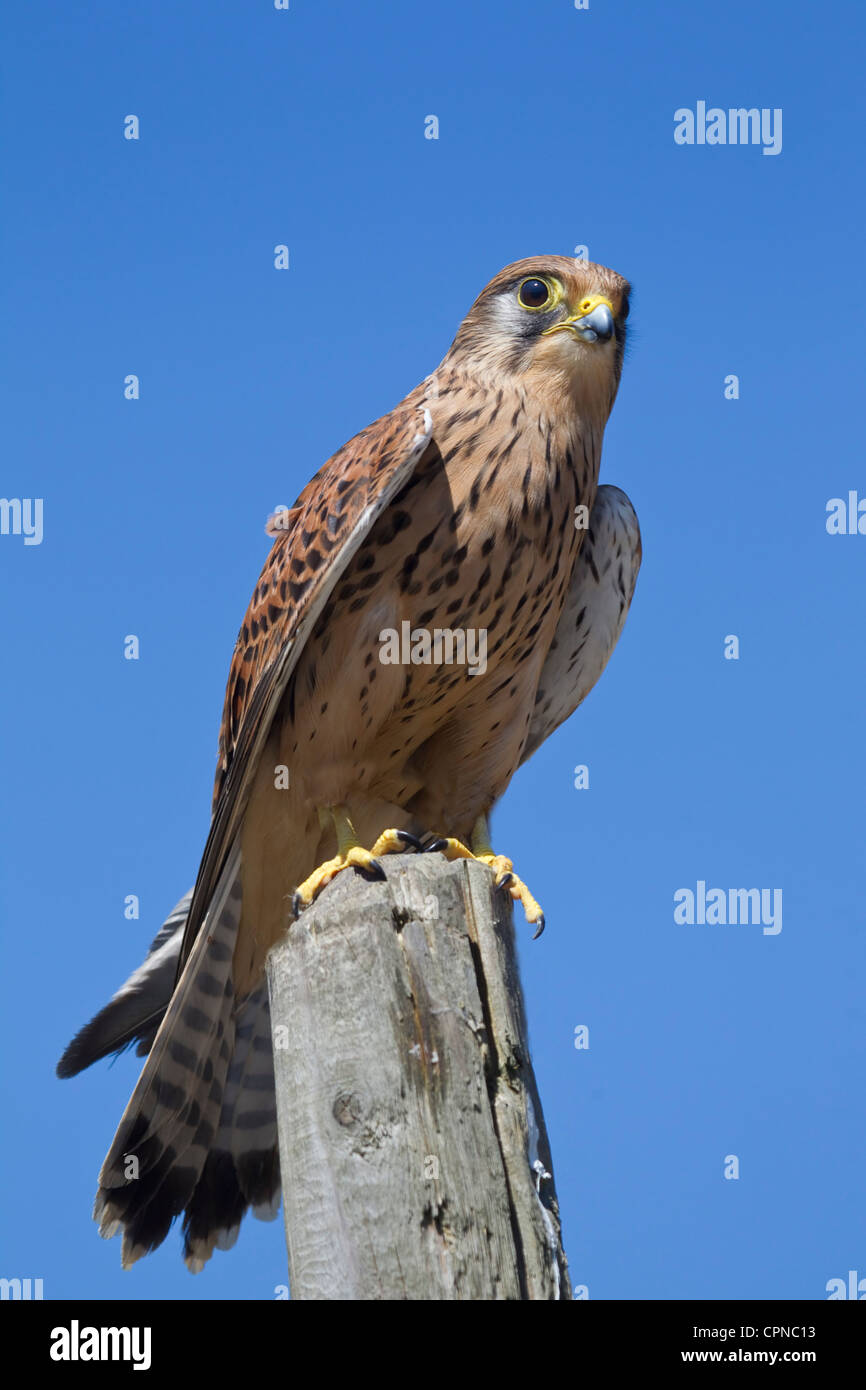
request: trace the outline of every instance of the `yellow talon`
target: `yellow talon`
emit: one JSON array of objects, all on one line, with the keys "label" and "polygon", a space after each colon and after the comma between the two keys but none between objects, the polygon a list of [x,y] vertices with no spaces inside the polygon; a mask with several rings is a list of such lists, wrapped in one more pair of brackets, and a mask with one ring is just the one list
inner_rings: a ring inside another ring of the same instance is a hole
[{"label": "yellow talon", "polygon": [[376,877],[385,877],[377,856],[401,851],[409,847],[420,848],[415,837],[402,830],[389,829],[381,833],[370,851],[360,846],[346,806],[337,806],[318,812],[323,830],[331,820],[336,833],[338,850],[337,855],[319,865],[298,887],[293,895],[292,904],[295,916],[312,903],[327,884],[346,868],[354,867]]},{"label": "yellow talon", "polygon": [[476,822],[471,835],[471,850],[460,841],[451,837],[436,840],[430,848],[444,853],[446,858],[451,861],[463,858],[473,859],[486,865],[494,872],[496,886],[506,888],[514,900],[520,901],[523,906],[528,923],[537,927],[533,939],[541,935],[545,925],[544,914],[539,904],[522,880],[513,871],[513,862],[508,857],[495,853],[490,845],[489,829],[486,817],[482,816]]},{"label": "yellow talon", "polygon": [[419,842],[405,831],[393,829],[388,829],[381,833],[372,847],[371,854],[374,856],[405,851],[408,845],[418,848]]}]

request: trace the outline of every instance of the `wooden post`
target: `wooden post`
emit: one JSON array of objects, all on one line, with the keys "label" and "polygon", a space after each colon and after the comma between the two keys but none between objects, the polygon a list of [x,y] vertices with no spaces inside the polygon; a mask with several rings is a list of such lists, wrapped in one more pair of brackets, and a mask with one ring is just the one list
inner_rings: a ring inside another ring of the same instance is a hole
[{"label": "wooden post", "polygon": [[268,961],[285,1223],[292,1299],[361,1300],[568,1300],[571,1296],[546,1132],[531,1066],[516,958],[511,900],[484,866],[468,861],[449,863],[439,854],[385,856],[386,881],[368,881],[347,871],[295,922]]}]

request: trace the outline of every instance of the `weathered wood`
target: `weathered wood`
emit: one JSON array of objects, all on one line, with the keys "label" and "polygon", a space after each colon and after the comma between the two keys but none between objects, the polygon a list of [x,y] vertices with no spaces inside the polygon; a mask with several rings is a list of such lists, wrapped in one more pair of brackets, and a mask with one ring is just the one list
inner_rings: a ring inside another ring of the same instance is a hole
[{"label": "weathered wood", "polygon": [[466,861],[447,863],[441,855],[402,855],[383,858],[387,881],[367,881],[353,871],[341,875],[292,926],[268,961],[290,1286],[294,1299],[371,1300],[428,1300],[569,1299],[570,1293],[546,1132],[531,1066],[517,967],[511,900],[484,866]]}]

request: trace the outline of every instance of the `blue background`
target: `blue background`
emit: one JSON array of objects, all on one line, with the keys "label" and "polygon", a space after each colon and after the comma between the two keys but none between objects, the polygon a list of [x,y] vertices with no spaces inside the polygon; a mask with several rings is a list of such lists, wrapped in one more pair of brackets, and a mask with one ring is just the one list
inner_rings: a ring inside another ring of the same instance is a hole
[{"label": "blue background", "polygon": [[[52,1074],[61,1047],[138,962],[162,917],[192,881],[204,842],[224,681],[237,629],[269,544],[262,527],[343,441],[395,403],[438,363],[476,292],[509,260],[579,246],[633,280],[632,345],[605,447],[601,478],[626,488],[641,517],[645,561],[625,634],[597,690],[515,779],[493,822],[495,839],[545,904],[549,929],[539,944],[518,926],[534,1060],[549,1127],[572,1276],[594,1298],[824,1298],[827,1279],[866,1269],[863,1211],[864,536],[828,536],[825,503],[865,484],[859,379],[849,367],[862,345],[861,6],[732,1],[722,6],[555,0],[380,4],[204,0],[120,5],[99,0],[86,6],[11,4],[5,48],[7,344],[2,495],[44,498],[44,544],[0,537],[6,678],[3,684],[2,1270],[6,1277],[44,1277],[45,1296],[271,1299],[286,1277],[282,1225],[246,1221],[238,1246],[193,1279],[181,1264],[178,1233],[126,1275],[89,1218],[97,1170],[139,1070],[132,1055],[61,1084]],[[675,145],[673,111],[697,104],[783,108],[783,152]],[[783,888],[783,931],[674,924],[673,893],[701,878],[713,886]],[[273,246],[290,245],[291,270],[273,269]],[[127,633],[140,636],[141,660],[122,659]],[[141,921],[124,920],[123,900],[140,894]],[[725,1155],[740,1156],[740,1180],[723,1180]],[[126,374],[140,376],[141,400],[124,400]],[[726,374],[740,375],[740,400],[723,398]],[[139,142],[122,138],[128,113],[142,122]],[[723,659],[725,635],[740,637],[740,660]],[[590,766],[589,791],[572,787],[578,763]],[[423,138],[426,115],[440,117],[439,141]],[[590,1050],[574,1049],[576,1025],[589,1025]]]}]

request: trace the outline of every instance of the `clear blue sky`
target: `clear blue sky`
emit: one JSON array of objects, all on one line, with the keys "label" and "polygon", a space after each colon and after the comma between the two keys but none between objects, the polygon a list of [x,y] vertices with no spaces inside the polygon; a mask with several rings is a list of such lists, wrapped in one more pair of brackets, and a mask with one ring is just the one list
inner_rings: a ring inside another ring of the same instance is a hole
[{"label": "clear blue sky", "polygon": [[[603,452],[602,477],[627,489],[641,517],[645,562],[623,641],[589,701],[514,780],[493,832],[547,908],[548,933],[535,945],[521,923],[521,957],[535,1064],[553,1147],[570,1269],[594,1298],[824,1298],[827,1280],[866,1268],[864,1219],[864,536],[828,536],[826,501],[866,487],[862,440],[862,7],[851,3],[592,3],[440,0],[434,7],[293,0],[286,14],[266,0],[32,6],[19,1],[7,9],[3,116],[7,215],[2,257],[8,280],[2,495],[45,499],[42,545],[0,535],[6,676],[3,687],[2,1275],[44,1277],[45,1296],[268,1299],[286,1277],[282,1226],[247,1222],[238,1245],[193,1279],[181,1264],[178,1233],[127,1275],[89,1218],[97,1171],[139,1070],[132,1055],[61,1084],[52,1073],[62,1045],[139,961],[156,925],[193,879],[206,832],[219,717],[232,642],[268,546],[262,525],[343,441],[395,403],[438,363],[476,292],[509,260],[579,246],[633,280],[633,344]],[[674,110],[697,105],[783,109],[783,151],[674,144]],[[697,885],[783,889],[783,929],[675,924],[673,893]],[[275,244],[290,245],[291,270],[273,269]],[[141,660],[122,659],[127,633],[140,636]],[[128,893],[141,896],[141,920],[123,919]],[[141,400],[123,399],[128,373],[140,376]],[[140,117],[141,139],[122,138],[127,114]],[[723,659],[726,635],[739,636],[739,661]],[[726,375],[740,376],[740,399],[724,399]],[[578,763],[590,767],[589,790],[572,787]],[[739,1180],[722,1177],[727,1154],[739,1156]],[[590,1027],[589,1051],[572,1045],[578,1024]],[[440,118],[439,141],[423,138],[428,114]]]}]

